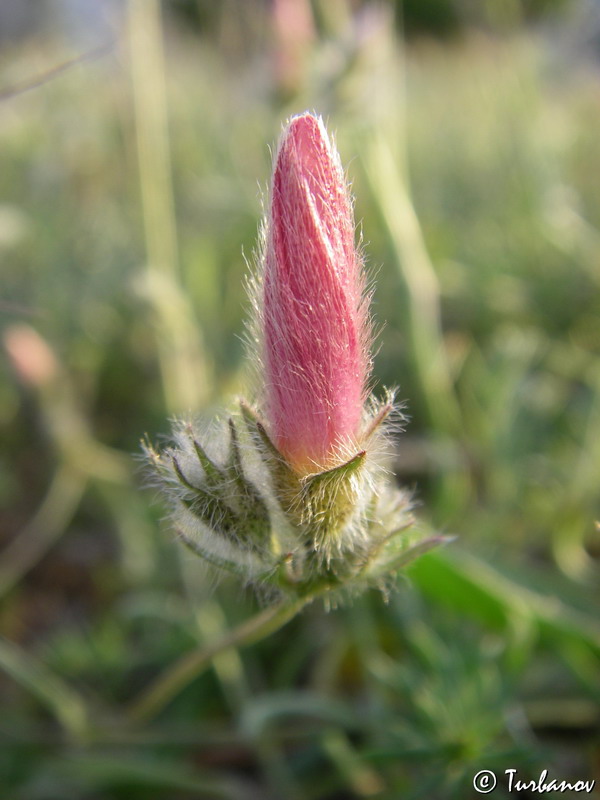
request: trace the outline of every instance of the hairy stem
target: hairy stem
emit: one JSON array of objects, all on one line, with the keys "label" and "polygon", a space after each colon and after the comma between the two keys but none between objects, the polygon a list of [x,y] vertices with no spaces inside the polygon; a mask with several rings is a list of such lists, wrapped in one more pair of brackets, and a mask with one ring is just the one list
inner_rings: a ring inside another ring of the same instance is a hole
[{"label": "hairy stem", "polygon": [[308,603],[313,599],[312,595],[296,599],[292,602],[286,601],[265,609],[204,648],[190,652],[170,667],[137,697],[129,707],[127,715],[131,722],[138,723],[149,720],[161,711],[173,698],[206,669],[214,658],[229,647],[246,645],[256,642],[281,628],[289,621]]}]

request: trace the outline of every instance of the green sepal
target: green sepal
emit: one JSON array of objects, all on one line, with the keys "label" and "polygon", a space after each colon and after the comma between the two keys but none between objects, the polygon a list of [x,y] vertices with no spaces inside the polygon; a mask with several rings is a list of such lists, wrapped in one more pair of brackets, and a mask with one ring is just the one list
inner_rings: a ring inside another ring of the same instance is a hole
[{"label": "green sepal", "polygon": [[205,474],[207,487],[216,488],[224,481],[224,473],[208,456],[201,444],[200,444],[189,431],[189,437],[199,462]]},{"label": "green sepal", "polygon": [[243,519],[245,527],[245,532],[248,537],[263,540],[269,535],[271,526],[269,511],[262,497],[256,488],[245,476],[242,464],[239,442],[235,422],[230,417],[229,421],[230,437],[230,451],[226,471],[226,477],[230,480],[222,487],[226,490],[229,502]]},{"label": "green sepal", "polygon": [[178,534],[183,544],[191,551],[205,560],[213,566],[227,571],[241,577],[247,577],[247,567],[234,561],[217,555],[206,548],[201,546],[197,541],[187,536],[179,528]]},{"label": "green sepal", "polygon": [[248,406],[245,402],[241,401],[240,406],[247,428],[259,451],[272,479],[276,497],[285,515],[292,524],[297,525],[302,524],[302,514],[299,505],[299,498],[302,491],[300,476],[292,469],[272,442],[264,426],[255,411]]},{"label": "green sepal", "polygon": [[[306,546],[309,551],[325,549],[336,539],[337,535],[356,507],[357,489],[354,478],[366,461],[366,451],[361,451],[344,463],[318,473],[301,476],[292,469],[272,442],[257,413],[242,401],[241,409],[248,428],[258,446],[273,481],[276,496],[288,520],[303,532]],[[382,422],[389,410],[383,409],[380,416]]]},{"label": "green sepal", "polygon": [[389,558],[385,558],[385,550],[374,562],[370,561],[366,564],[362,573],[371,578],[377,579],[397,572],[403,569],[416,559],[438,546],[444,545],[454,540],[454,536],[434,535],[420,540],[410,545],[405,548],[390,554]]},{"label": "green sepal", "polygon": [[201,486],[196,486],[190,482],[183,472],[176,457],[172,454],[173,469],[180,483],[194,495],[191,499],[181,497],[181,501],[189,511],[217,534],[225,537],[239,546],[250,549],[260,549],[270,528],[270,522],[267,509],[257,492],[253,497],[250,489],[246,489],[246,497],[248,501],[244,507],[233,508],[229,497],[225,495],[228,485],[226,477],[220,485],[212,487],[211,491]]},{"label": "green sepal", "polygon": [[388,418],[394,407],[392,403],[388,402],[383,405],[371,420],[364,433],[364,439],[369,439],[383,423]]},{"label": "green sepal", "polygon": [[357,500],[357,488],[353,479],[360,470],[366,459],[366,451],[361,451],[346,462],[323,472],[308,476],[301,480],[302,488],[303,523],[307,526],[315,547],[319,549],[327,544],[328,537],[335,537],[355,509]]},{"label": "green sepal", "polygon": [[171,455],[174,471],[181,484],[194,495],[191,499],[181,497],[181,502],[199,519],[216,533],[224,536],[229,540],[237,542],[243,541],[239,534],[239,518],[235,513],[221,498],[211,491],[193,484],[189,481],[181,469],[176,457]]},{"label": "green sepal", "polygon": [[366,457],[366,451],[362,450],[350,459],[343,463],[325,471],[308,475],[300,480],[304,489],[310,492],[314,492],[325,487],[340,483],[358,471],[364,462]]},{"label": "green sepal", "polygon": [[204,485],[193,485],[184,474],[175,456],[172,455],[173,468],[181,484],[195,494],[192,500],[184,499],[185,506],[216,532],[247,548],[260,548],[270,533],[270,520],[268,510],[261,496],[244,475],[235,425],[230,418],[231,443],[228,462],[225,468],[220,467],[211,460],[202,446],[188,430],[189,439],[204,473]]}]

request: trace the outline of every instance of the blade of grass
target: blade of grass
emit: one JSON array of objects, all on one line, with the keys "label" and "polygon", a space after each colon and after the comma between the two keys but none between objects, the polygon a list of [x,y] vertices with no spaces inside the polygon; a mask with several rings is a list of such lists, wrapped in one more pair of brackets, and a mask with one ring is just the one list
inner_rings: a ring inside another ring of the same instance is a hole
[{"label": "blade of grass", "polygon": [[[419,384],[423,404],[433,429],[444,437],[459,439],[462,434],[461,412],[456,396],[450,371],[442,329],[439,282],[427,250],[422,231],[410,196],[407,177],[403,174],[384,135],[380,134],[367,140],[361,149],[364,154],[363,169],[371,189],[372,201],[382,220],[397,267],[397,272],[405,296],[404,311],[406,322],[405,328],[413,368]],[[465,463],[462,468],[445,472],[439,483],[439,506],[447,510],[464,508],[472,490],[470,477]]]},{"label": "blade of grass", "polygon": [[[179,261],[174,206],[168,126],[168,112],[161,11],[159,0],[128,0],[128,15],[130,56],[140,183],[147,261],[146,281],[149,287],[156,287],[157,281],[168,290],[168,294],[183,298],[179,285],[178,265]],[[207,388],[213,384],[205,375],[206,361],[197,328],[189,322],[191,316],[185,303],[179,302],[177,308],[186,310],[184,314],[175,313],[168,303],[163,301],[161,292],[150,291],[150,298],[158,318],[156,337],[165,398],[168,409],[177,414],[202,405],[207,396]]]},{"label": "blade of grass", "polygon": [[373,202],[378,209],[395,255],[400,279],[407,297],[407,332],[410,338],[412,357],[432,424],[441,431],[455,434],[460,428],[460,413],[454,392],[446,355],[442,332],[438,279],[428,254],[423,235],[409,192],[406,180],[402,175],[384,135],[370,139],[364,150],[364,171],[372,192]]},{"label": "blade of grass", "polygon": [[32,693],[55,717],[71,737],[78,741],[84,740],[89,729],[87,707],[82,697],[46,667],[12,642],[0,636],[0,667],[16,682]]},{"label": "blade of grass", "polygon": [[360,797],[372,797],[381,794],[385,789],[382,779],[372,766],[365,761],[351,744],[346,734],[338,729],[330,729],[324,732],[322,739],[323,748],[355,796]]}]

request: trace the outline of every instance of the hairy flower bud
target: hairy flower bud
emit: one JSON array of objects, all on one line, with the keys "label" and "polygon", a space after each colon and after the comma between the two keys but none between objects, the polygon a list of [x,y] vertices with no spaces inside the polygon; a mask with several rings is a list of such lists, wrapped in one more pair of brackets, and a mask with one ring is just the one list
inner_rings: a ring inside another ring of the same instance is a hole
[{"label": "hairy flower bud", "polygon": [[352,202],[339,158],[320,119],[307,113],[291,119],[284,131],[275,159],[268,217],[265,224],[260,265],[251,283],[255,312],[252,342],[258,345],[262,390],[256,407],[241,400],[240,411],[209,433],[190,423],[176,425],[173,447],[159,453],[148,443],[144,446],[154,475],[171,501],[171,519],[182,541],[207,562],[257,585],[298,598],[358,590],[372,584],[385,589],[389,577],[423,552],[442,541],[442,536],[423,539],[411,529],[410,497],[393,484],[381,460],[387,438],[385,422],[393,408],[391,392],[380,403],[368,396],[370,329],[363,263],[355,247]]},{"label": "hairy flower bud", "polygon": [[289,463],[303,475],[335,464],[339,453],[357,449],[370,366],[368,347],[370,337],[362,261],[355,248],[352,205],[341,163],[321,120],[307,113],[293,118],[282,135],[274,166],[264,259],[262,310],[265,378],[265,412],[272,440]]}]

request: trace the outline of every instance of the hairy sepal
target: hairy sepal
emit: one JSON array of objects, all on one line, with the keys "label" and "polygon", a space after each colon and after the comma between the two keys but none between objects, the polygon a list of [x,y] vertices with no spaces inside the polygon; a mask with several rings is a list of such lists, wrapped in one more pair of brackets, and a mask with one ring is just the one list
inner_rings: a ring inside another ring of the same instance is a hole
[{"label": "hairy sepal", "polygon": [[360,438],[363,448],[353,452],[339,452],[332,467],[307,474],[298,474],[272,443],[258,411],[241,401],[241,415],[233,415],[214,432],[201,434],[191,423],[175,425],[175,445],[158,454],[148,443],[144,447],[158,482],[171,499],[172,522],[183,544],[215,568],[233,574],[256,586],[269,597],[273,590],[293,596],[324,592],[329,596],[350,595],[370,585],[387,590],[388,576],[403,568],[412,558],[445,541],[442,536],[424,539],[413,530],[410,495],[394,487],[382,464],[387,442],[386,428],[394,411],[389,395],[382,403],[370,402]]}]

